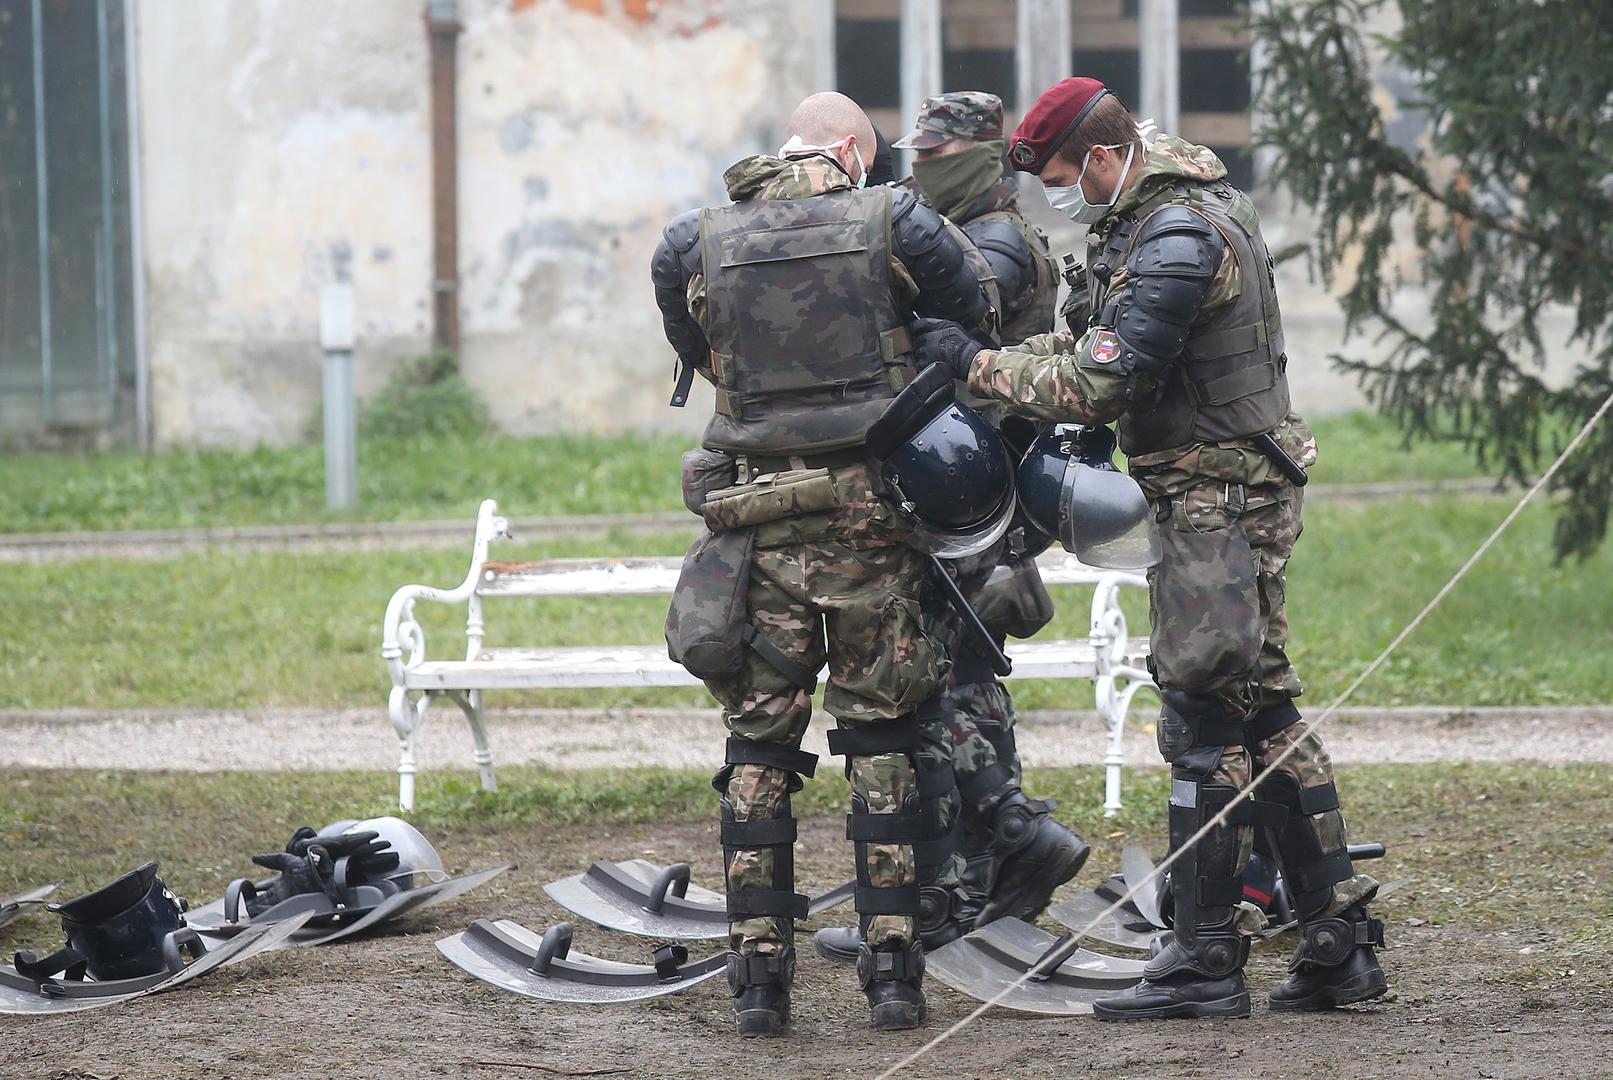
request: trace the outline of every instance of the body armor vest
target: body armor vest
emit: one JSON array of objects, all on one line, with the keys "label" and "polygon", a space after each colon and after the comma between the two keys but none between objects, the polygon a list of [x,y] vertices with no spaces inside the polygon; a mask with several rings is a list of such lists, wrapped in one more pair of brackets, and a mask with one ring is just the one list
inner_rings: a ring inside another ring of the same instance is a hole
[{"label": "body armor vest", "polygon": [[[1005,347],[1018,345],[1031,336],[1050,332],[1057,309],[1059,277],[1046,237],[1016,208],[987,212],[972,219],[964,226],[965,230],[979,222],[998,220],[1008,223],[1025,239],[1034,267],[1034,281],[1020,297],[1002,297],[998,310],[1003,315],[999,338]],[[1011,318],[1007,313],[1010,308],[1019,308]]]},{"label": "body armor vest", "polygon": [[707,302],[706,323],[716,387],[716,410],[702,438],[705,447],[744,453],[793,454],[855,447],[886,404],[912,378],[911,339],[895,307],[891,284],[891,191],[882,187],[865,190],[840,190],[802,199],[749,201],[702,211],[700,244]]},{"label": "body armor vest", "polygon": [[1274,265],[1259,230],[1258,218],[1250,198],[1221,180],[1206,184],[1181,181],[1125,216],[1101,243],[1088,245],[1088,279],[1095,315],[1107,304],[1108,283],[1129,257],[1139,225],[1155,211],[1171,204],[1187,206],[1203,215],[1221,232],[1239,263],[1243,290],[1232,306],[1209,321],[1193,326],[1180,361],[1161,374],[1152,392],[1139,395],[1117,425],[1121,447],[1130,457],[1201,443],[1218,443],[1269,432],[1287,415],[1290,406],[1283,333],[1275,290]]}]

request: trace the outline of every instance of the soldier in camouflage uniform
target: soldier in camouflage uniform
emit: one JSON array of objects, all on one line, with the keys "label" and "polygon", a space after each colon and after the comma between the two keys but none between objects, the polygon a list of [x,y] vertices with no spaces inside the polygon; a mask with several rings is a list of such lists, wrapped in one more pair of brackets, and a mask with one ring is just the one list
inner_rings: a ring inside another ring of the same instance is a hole
[{"label": "soldier in camouflage uniform", "polygon": [[[938,697],[920,710],[927,761],[949,771],[956,781],[931,803],[945,835],[918,845],[919,881],[925,902],[919,928],[926,948],[938,947],[983,923],[1007,915],[1033,920],[1046,908],[1053,891],[1078,873],[1090,850],[1083,840],[1054,821],[1035,839],[1052,804],[1023,798],[1012,699],[943,597],[928,595],[925,612],[934,636],[945,642],[951,662]],[[975,264],[999,311],[1001,341],[1010,345],[1051,329],[1059,283],[1046,238],[1019,212],[1017,182],[1003,170],[1004,149],[1001,100],[986,92],[962,91],[925,99],[915,130],[894,145],[916,151],[914,175],[907,185],[963,232],[966,252],[979,251]],[[948,566],[1001,645],[1005,634],[1028,637],[1052,616],[1051,604],[1019,530],[984,552]],[[855,956],[858,935],[850,928],[828,928],[815,934],[815,949],[828,959],[849,960]],[[969,403],[988,416],[1003,413],[993,402],[975,398]],[[1041,604],[1040,624],[1024,625],[1023,611]],[[1012,857],[997,866],[993,848]]]},{"label": "soldier in camouflage uniform", "polygon": [[1272,268],[1249,197],[1227,184],[1225,168],[1210,150],[1164,134],[1144,143],[1128,111],[1094,79],[1066,79],[1041,97],[1014,135],[1009,156],[1015,167],[1041,175],[1053,206],[1092,226],[1086,261],[1090,302],[1084,322],[1005,350],[983,350],[954,327],[919,334],[919,358],[949,363],[973,390],[1037,419],[1096,425],[1118,419],[1121,445],[1159,520],[1164,560],[1149,573],[1153,668],[1164,704],[1158,730],[1161,752],[1172,767],[1170,829],[1173,851],[1231,801],[1259,768],[1298,743],[1299,749],[1262,786],[1260,801],[1243,804],[1181,857],[1171,872],[1174,932],[1136,989],[1096,1003],[1100,1020],[1249,1015],[1243,967],[1260,914],[1243,901],[1240,878],[1258,825],[1267,828],[1304,928],[1289,977],[1270,994],[1274,1009],[1324,1009],[1379,997],[1388,987],[1374,952],[1383,928],[1365,909],[1378,884],[1352,867],[1330,761],[1318,738],[1298,726],[1301,683],[1287,655],[1284,568],[1301,530],[1302,493],[1252,441],[1268,432],[1301,467],[1315,462],[1316,441],[1289,405],[1283,337]]},{"label": "soldier in camouflage uniform", "polygon": [[836,93],[804,100],[791,117],[792,137],[778,154],[746,157],[724,173],[732,205],[684,214],[667,226],[651,267],[666,334],[683,366],[673,403],[681,403],[694,372],[715,385],[717,407],[701,441],[706,449],[732,455],[736,485],[712,492],[702,507],[709,529],[755,528],[747,610],[757,640],[737,678],[707,681],[730,729],[725,766],[717,774],[731,928],[728,982],[741,1035],[775,1034],[787,1022],[794,967],[793,921],[805,915],[806,898],[794,891],[790,797],[816,760],[798,749],[811,710],[811,689],[786,671],[829,669],[824,707],[837,719],[830,749],[846,756],[853,794],[847,835],[855,841],[861,942],[857,970],[876,1028],[912,1027],[924,1021],[923,958],[914,923],[919,907],[913,844],[930,835],[915,765],[921,736],[913,711],[935,691],[937,651],[921,627],[920,595],[925,563],[893,507],[882,496],[864,448],[866,429],[914,374],[907,323],[917,314],[943,313],[971,327],[987,316],[986,298],[938,214],[890,187],[863,187],[875,143],[872,127],[856,104]]}]

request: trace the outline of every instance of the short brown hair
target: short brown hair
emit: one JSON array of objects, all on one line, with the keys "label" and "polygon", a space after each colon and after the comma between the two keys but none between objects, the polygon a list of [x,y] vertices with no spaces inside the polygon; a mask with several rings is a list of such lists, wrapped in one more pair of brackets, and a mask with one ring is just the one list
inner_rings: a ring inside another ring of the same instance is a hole
[{"label": "short brown hair", "polygon": [[1118,97],[1111,92],[1094,105],[1091,112],[1058,150],[1056,157],[1078,168],[1082,165],[1088,152],[1095,146],[1125,146],[1138,141],[1139,135],[1135,120]]}]

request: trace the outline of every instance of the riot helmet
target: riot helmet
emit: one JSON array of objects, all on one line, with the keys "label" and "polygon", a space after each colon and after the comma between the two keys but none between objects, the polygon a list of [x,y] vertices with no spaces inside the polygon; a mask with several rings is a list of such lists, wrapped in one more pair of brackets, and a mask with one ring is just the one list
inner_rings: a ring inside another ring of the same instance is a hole
[{"label": "riot helmet", "polygon": [[1147,501],[1137,483],[1112,465],[1113,435],[1105,428],[1091,428],[1078,425],[1054,425],[1042,434],[1019,465],[1017,477],[1024,516],[1038,531],[1058,538],[1063,548],[1088,565],[1105,569],[1138,570],[1154,565],[1161,557],[1160,544]]},{"label": "riot helmet", "polygon": [[338,822],[321,831],[320,836],[353,834],[370,831],[378,833],[377,841],[389,845],[386,850],[396,852],[399,861],[396,868],[377,875],[379,879],[393,882],[405,889],[445,880],[448,876],[439,855],[429,841],[412,824],[393,816],[357,821]]},{"label": "riot helmet", "polygon": [[59,904],[49,904],[47,910],[61,918],[68,949],[82,960],[89,975],[100,982],[148,976],[180,966],[178,948],[173,936],[184,931],[184,903],[168,890],[158,875],[158,864],[151,860],[99,889]]},{"label": "riot helmet", "polygon": [[868,452],[878,462],[880,478],[889,496],[914,531],[912,544],[940,558],[955,559],[977,554],[998,541],[1007,531],[1015,509],[1015,474],[1010,454],[997,432],[978,414],[956,399],[952,374],[939,363],[926,369],[890,403],[870,428],[867,437]]}]

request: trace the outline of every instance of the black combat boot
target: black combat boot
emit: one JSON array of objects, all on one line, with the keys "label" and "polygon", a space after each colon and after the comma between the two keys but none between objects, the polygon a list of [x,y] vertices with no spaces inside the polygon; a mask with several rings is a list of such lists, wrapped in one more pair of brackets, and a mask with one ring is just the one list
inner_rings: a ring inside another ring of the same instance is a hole
[{"label": "black combat boot", "polygon": [[1277,1011],[1320,1011],[1370,1000],[1382,996],[1388,989],[1387,979],[1377,959],[1374,948],[1383,946],[1383,922],[1372,918],[1361,904],[1354,904],[1336,917],[1309,919],[1303,925],[1301,942],[1288,964],[1290,975],[1270,991],[1270,1007]]},{"label": "black combat boot", "polygon": [[794,947],[787,947],[779,954],[742,956],[732,951],[727,956],[727,976],[737,1030],[741,1037],[773,1036],[780,1033],[788,1023],[790,1012],[790,992],[795,972],[796,960]]},{"label": "black combat boot", "polygon": [[986,901],[975,923],[982,926],[1009,915],[1031,922],[1046,909],[1056,888],[1075,877],[1091,854],[1088,844],[1077,834],[1051,816],[1047,804],[1029,799],[1015,786],[1002,795],[990,809],[993,828],[991,878]]},{"label": "black combat boot", "polygon": [[923,946],[916,941],[906,945],[892,944],[871,947],[865,943],[860,946],[856,962],[859,985],[869,1002],[873,1029],[881,1031],[912,1029],[921,1026],[927,1021],[927,1006],[922,984],[925,965]]},{"label": "black combat boot", "polygon": [[[978,910],[975,898],[960,887],[924,886],[921,890],[922,912],[917,918],[920,941],[926,953],[932,952],[973,930]],[[856,963],[862,943],[862,935],[857,927],[834,927],[817,930],[814,935],[814,948],[818,955],[833,962]]]},{"label": "black combat boot", "polygon": [[1206,1017],[1247,1018],[1252,1007],[1242,971],[1249,951],[1248,940],[1229,928],[1217,930],[1198,929],[1193,946],[1184,947],[1175,940],[1174,934],[1162,936],[1163,945],[1147,964],[1142,982],[1120,993],[1094,1002],[1093,1013],[1099,1021],[1120,1021]]}]

